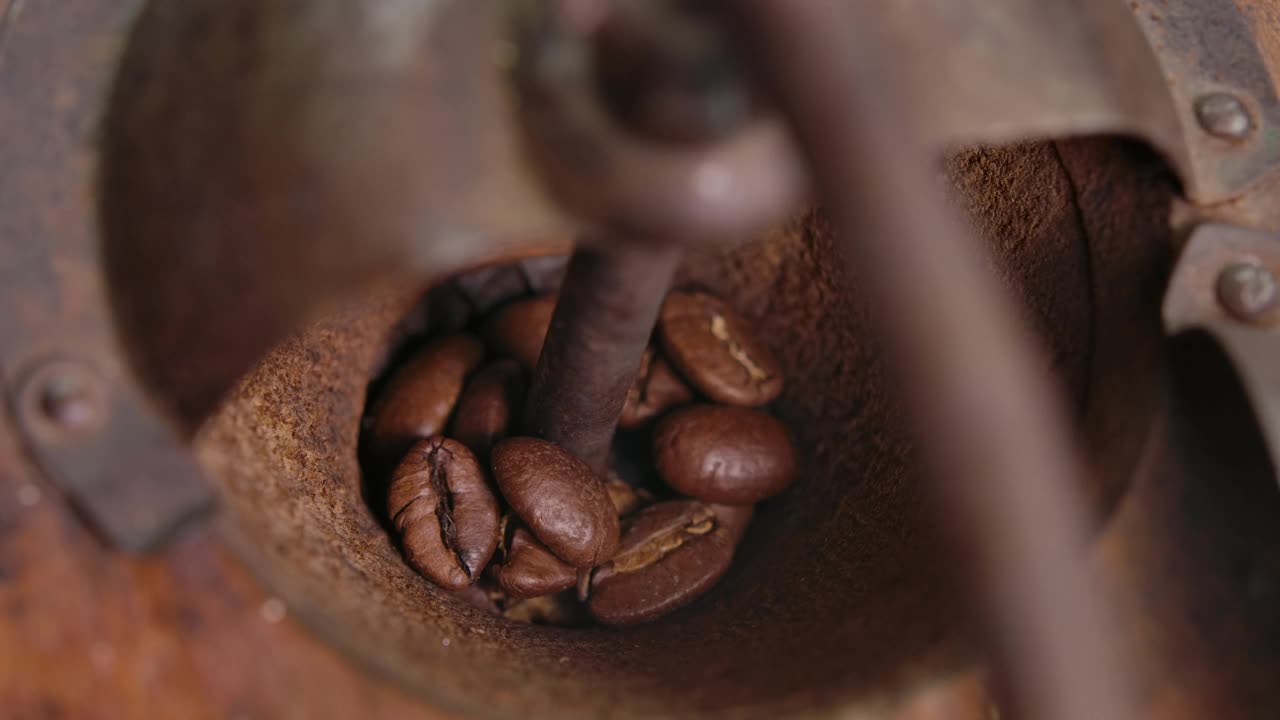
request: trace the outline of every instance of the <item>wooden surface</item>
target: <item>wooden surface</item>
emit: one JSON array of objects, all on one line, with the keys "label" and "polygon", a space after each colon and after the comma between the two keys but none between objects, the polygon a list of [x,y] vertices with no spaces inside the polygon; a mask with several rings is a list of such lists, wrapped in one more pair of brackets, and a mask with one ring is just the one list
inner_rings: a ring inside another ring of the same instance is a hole
[{"label": "wooden surface", "polygon": [[29,471],[6,418],[0,418],[0,715],[8,720],[167,718],[442,718],[394,688],[361,672],[294,622],[281,602],[266,595],[209,531],[196,531],[156,557],[136,560],[107,550],[69,511],[55,490]]}]

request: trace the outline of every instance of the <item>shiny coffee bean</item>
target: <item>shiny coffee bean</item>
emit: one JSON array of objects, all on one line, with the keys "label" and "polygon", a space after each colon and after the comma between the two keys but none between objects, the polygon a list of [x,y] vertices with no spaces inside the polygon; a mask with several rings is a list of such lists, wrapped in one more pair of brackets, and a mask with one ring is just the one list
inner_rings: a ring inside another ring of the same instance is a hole
[{"label": "shiny coffee bean", "polygon": [[502,441],[492,451],[492,464],[497,484],[510,506],[534,535],[561,559],[577,568],[589,568],[609,559],[618,545],[619,521],[604,483],[585,463],[553,443],[534,438],[518,437]]},{"label": "shiny coffee bean", "polygon": [[517,527],[512,533],[502,564],[496,567],[495,576],[500,588],[509,596],[515,598],[530,598],[563,591],[574,587],[578,577],[577,569],[561,561],[525,528]]},{"label": "shiny coffee bean", "polygon": [[664,482],[679,493],[707,502],[731,505],[750,505],[780,493],[794,481],[796,474],[796,457],[789,433],[780,421],[764,412],[747,408],[707,405],[697,405],[671,413],[658,423],[654,436],[655,464]]},{"label": "shiny coffee bean", "polygon": [[452,283],[468,301],[474,313],[478,315],[486,313],[505,302],[523,295],[528,291],[524,276],[516,265],[505,264],[482,268],[461,274],[454,279]]},{"label": "shiny coffee bean", "polygon": [[417,441],[443,432],[469,374],[480,364],[485,350],[479,340],[469,335],[452,335],[433,341],[396,370],[380,393],[372,412],[368,438],[374,455],[378,462],[388,466],[396,461]]},{"label": "shiny coffee bean", "polygon": [[524,371],[515,360],[507,358],[490,363],[477,372],[467,384],[460,397],[452,422],[450,436],[470,448],[482,462],[487,462],[493,445],[508,435],[513,423],[519,417],[526,393]]},{"label": "shiny coffee bean", "polygon": [[668,296],[661,311],[658,328],[660,339],[668,360],[681,376],[713,401],[729,405],[755,407],[767,404],[779,395],[783,386],[782,370],[773,353],[753,334],[747,321],[723,301],[705,292],[687,292],[675,291]]},{"label": "shiny coffee bean", "polygon": [[650,348],[642,357],[641,366],[636,378],[628,393],[619,421],[621,429],[634,429],[669,409],[691,402],[693,398],[693,392],[674,372],[662,354]]},{"label": "shiny coffee bean", "polygon": [[497,310],[486,322],[482,331],[483,336],[495,354],[513,358],[530,374],[536,367],[558,297],[550,294],[513,302]]},{"label": "shiny coffee bean", "polygon": [[716,514],[710,507],[696,501],[678,500],[660,503],[641,510],[628,523],[618,551],[611,561],[598,568],[592,576],[588,606],[591,613],[600,622],[611,625],[630,625],[655,619],[689,603],[709,590],[725,573],[733,559],[736,537],[719,523]]},{"label": "shiny coffee bean", "polygon": [[461,443],[438,436],[416,443],[393,473],[388,499],[388,513],[401,537],[406,560],[422,574],[444,588],[456,590],[471,584],[481,573],[496,549],[499,539],[499,518],[497,500],[490,490],[482,467],[474,455]]}]

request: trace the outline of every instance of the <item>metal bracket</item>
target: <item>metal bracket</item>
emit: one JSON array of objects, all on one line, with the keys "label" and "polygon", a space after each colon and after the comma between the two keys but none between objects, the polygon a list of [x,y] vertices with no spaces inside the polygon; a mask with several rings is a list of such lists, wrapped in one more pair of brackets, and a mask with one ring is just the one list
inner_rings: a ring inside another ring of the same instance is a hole
[{"label": "metal bracket", "polygon": [[1280,100],[1277,96],[1272,65],[1280,67],[1280,38],[1271,4],[1238,0],[1135,0],[1129,4],[1163,68],[1181,126],[1191,165],[1184,177],[1188,197],[1198,204],[1211,204],[1235,197],[1280,165]]},{"label": "metal bracket", "polygon": [[212,508],[213,496],[192,456],[169,428],[163,425],[123,377],[111,378],[88,360],[60,358],[36,365],[15,385],[11,385],[10,405],[27,440],[28,448],[50,478],[58,483],[101,533],[117,547],[133,552],[155,549],[187,523]]},{"label": "metal bracket", "polygon": [[1267,444],[1274,467],[1280,467],[1280,330],[1280,235],[1225,225],[1209,224],[1198,227],[1190,237],[1172,275],[1162,310],[1167,332],[1175,337],[1194,332],[1204,332],[1219,345],[1237,373]]},{"label": "metal bracket", "polygon": [[28,3],[9,7],[0,50],[0,125],[22,139],[0,144],[0,248],[0,375],[10,409],[23,433],[31,456],[110,542],[123,549],[136,551],[154,548],[188,520],[212,506],[212,492],[190,454],[130,378],[113,333],[97,257],[93,179],[95,160],[93,146],[98,110],[121,47],[119,40],[140,3],[130,0],[97,0],[76,4],[74,13],[59,3]]}]

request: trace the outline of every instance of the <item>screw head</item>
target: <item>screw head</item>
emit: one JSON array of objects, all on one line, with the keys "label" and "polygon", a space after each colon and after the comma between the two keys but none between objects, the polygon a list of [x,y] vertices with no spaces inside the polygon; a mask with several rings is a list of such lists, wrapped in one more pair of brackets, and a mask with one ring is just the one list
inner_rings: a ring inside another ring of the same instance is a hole
[{"label": "screw head", "polygon": [[1213,137],[1236,142],[1243,140],[1250,134],[1253,128],[1253,120],[1245,103],[1231,93],[1217,92],[1202,96],[1195,102],[1195,112],[1199,123],[1203,130]]},{"label": "screw head", "polygon": [[1280,304],[1280,282],[1271,270],[1255,263],[1242,262],[1230,265],[1223,269],[1218,278],[1217,291],[1219,302],[1231,315],[1242,321],[1250,323],[1259,323],[1268,319]]},{"label": "screw head", "polygon": [[46,419],[58,426],[70,430],[82,429],[92,425],[98,411],[91,393],[79,376],[62,374],[51,376],[40,392],[40,408]]},{"label": "screw head", "polygon": [[100,377],[82,363],[66,360],[60,360],[43,365],[35,370],[24,385],[19,403],[21,417],[28,430],[39,439],[46,441],[60,440],[91,433],[104,423],[107,413],[107,391]]}]

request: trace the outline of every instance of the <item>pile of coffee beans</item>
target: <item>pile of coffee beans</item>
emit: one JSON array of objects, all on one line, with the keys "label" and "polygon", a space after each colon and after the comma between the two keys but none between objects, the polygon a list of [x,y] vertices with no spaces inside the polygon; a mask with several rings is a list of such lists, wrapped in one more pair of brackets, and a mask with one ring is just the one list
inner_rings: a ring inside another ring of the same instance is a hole
[{"label": "pile of coffee beans", "polygon": [[722,300],[702,290],[676,290],[666,297],[655,334],[626,400],[608,469],[594,469],[554,443],[519,434],[525,398],[556,303],[555,287],[564,261],[542,258],[465,275],[431,293],[429,335],[388,371],[370,405],[363,440],[366,475],[384,491],[386,513],[408,563],[427,579],[477,606],[514,620],[559,625],[630,625],[655,619],[696,599],[717,583],[728,569],[757,503],[784,491],[796,477],[796,457],[787,428],[763,408],[782,392],[783,376],[774,354],[753,335],[748,323]]}]

